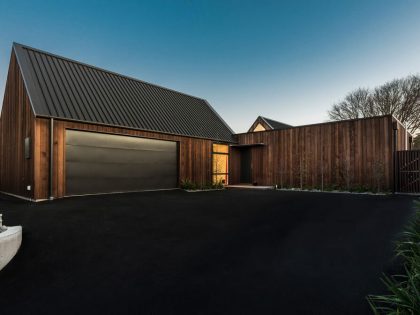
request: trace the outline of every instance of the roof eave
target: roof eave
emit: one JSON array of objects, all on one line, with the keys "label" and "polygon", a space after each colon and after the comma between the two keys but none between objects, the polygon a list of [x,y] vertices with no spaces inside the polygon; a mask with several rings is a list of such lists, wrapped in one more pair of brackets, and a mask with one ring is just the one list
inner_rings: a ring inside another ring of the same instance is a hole
[{"label": "roof eave", "polygon": [[261,118],[271,129],[275,129],[266,119],[265,117],[261,116],[258,117]]},{"label": "roof eave", "polygon": [[98,122],[82,120],[65,118],[55,116],[47,115],[35,115],[36,118],[50,119],[52,118],[56,120],[62,121],[66,121],[91,125],[97,125],[101,126],[114,127],[123,129],[140,131],[157,133],[159,134],[163,134],[182,137],[199,139],[203,139],[213,141],[227,143],[237,143],[233,138],[234,134],[232,134],[232,139],[229,140],[220,138],[201,137],[199,136],[189,135],[162,131],[149,129],[139,128],[132,127],[114,124],[110,124]]}]

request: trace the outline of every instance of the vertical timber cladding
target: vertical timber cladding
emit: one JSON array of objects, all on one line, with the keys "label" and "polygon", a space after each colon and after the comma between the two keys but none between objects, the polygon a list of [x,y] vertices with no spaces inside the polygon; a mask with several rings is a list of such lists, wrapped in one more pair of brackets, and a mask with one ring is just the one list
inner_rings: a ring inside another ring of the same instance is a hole
[{"label": "vertical timber cladding", "polygon": [[163,189],[176,188],[178,183],[177,142],[117,135],[106,134],[72,130],[66,130],[66,195],[72,195],[132,191],[152,189]]},{"label": "vertical timber cladding", "polygon": [[[260,185],[277,185],[285,187],[358,189],[362,188],[388,190],[392,189],[393,160],[392,155],[392,116],[383,116],[371,118],[320,124],[297,127],[280,130],[275,130],[241,134],[236,135],[239,144],[247,144],[264,143],[265,147],[251,147],[251,172],[252,182],[256,182]],[[239,183],[238,170],[232,169],[232,184]],[[233,167],[238,168],[238,162]]]},{"label": "vertical timber cladding", "polygon": [[[66,153],[66,129],[137,137],[161,140],[175,141],[179,143],[178,148],[179,150],[177,163],[179,172],[178,179],[180,181],[188,179],[198,184],[205,184],[211,182],[212,176],[212,166],[211,162],[212,144],[212,140],[165,134],[145,131],[93,124],[60,120],[56,119],[54,122],[54,154],[53,177],[53,194],[54,198],[60,198],[67,195],[65,179],[66,179],[66,169],[65,165]],[[48,198],[49,145],[49,119],[39,118],[35,118],[35,129],[36,133],[35,142],[35,147],[39,157],[35,160],[36,165],[35,170],[35,199],[44,199]]]},{"label": "vertical timber cladding", "polygon": [[[34,166],[34,143],[33,145],[34,131],[33,125],[35,119],[25,87],[19,66],[14,53],[12,52],[1,112],[0,121],[0,191],[2,191],[29,198],[33,198]],[[29,156],[25,156],[25,138],[29,139]]]}]

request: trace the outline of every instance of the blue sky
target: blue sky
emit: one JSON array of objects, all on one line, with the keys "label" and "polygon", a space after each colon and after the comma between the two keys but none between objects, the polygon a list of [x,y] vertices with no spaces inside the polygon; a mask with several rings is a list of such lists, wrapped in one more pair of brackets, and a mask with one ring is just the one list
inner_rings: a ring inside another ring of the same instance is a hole
[{"label": "blue sky", "polygon": [[294,125],[322,122],[328,119],[327,110],[348,92],[358,87],[372,87],[397,77],[420,73],[420,1],[409,0],[355,1],[206,1],[202,0],[158,1],[64,1],[21,1],[0,0],[0,94],[3,95],[12,42],[18,42],[207,99],[236,132],[245,132],[259,114]]}]

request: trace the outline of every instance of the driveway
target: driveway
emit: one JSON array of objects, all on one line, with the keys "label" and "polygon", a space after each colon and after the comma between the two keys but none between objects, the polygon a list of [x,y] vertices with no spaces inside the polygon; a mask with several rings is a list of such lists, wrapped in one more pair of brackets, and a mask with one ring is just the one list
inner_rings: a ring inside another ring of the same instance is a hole
[{"label": "driveway", "polygon": [[370,310],[365,300],[366,293],[383,293],[383,286],[379,279],[382,272],[397,272],[400,266],[393,258],[393,243],[413,212],[411,197],[268,191],[233,190],[189,193],[181,191],[152,192],[71,198],[34,204],[0,196],[0,208],[7,225],[24,225],[23,247],[10,265],[0,272],[0,308],[3,314],[122,314],[126,313],[151,314],[369,314]]}]

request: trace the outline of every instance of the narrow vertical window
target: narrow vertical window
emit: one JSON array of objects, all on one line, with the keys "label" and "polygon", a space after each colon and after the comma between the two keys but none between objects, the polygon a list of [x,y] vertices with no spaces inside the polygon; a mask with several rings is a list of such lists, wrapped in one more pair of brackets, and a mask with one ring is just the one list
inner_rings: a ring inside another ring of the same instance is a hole
[{"label": "narrow vertical window", "polygon": [[228,183],[229,161],[229,146],[222,144],[213,144],[212,151],[212,180],[214,184],[221,183],[225,185],[229,184]]},{"label": "narrow vertical window", "polygon": [[30,138],[28,137],[26,137],[24,141],[24,153],[25,159],[30,159],[31,157],[31,145]]}]

